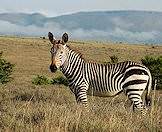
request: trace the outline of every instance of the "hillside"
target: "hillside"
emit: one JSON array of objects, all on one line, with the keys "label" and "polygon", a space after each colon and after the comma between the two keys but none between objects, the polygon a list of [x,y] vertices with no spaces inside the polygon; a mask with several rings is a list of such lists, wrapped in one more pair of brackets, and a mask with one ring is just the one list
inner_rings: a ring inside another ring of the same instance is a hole
[{"label": "hillside", "polygon": [[[39,74],[47,74],[51,77],[51,74],[48,69],[51,62],[50,61],[50,49],[51,45],[47,39],[33,38],[26,38],[6,37],[0,37],[0,51],[4,52],[5,59],[6,58],[13,63],[16,64],[16,69],[17,69],[14,74],[19,77],[14,78],[19,81],[16,83],[18,83],[22,82],[19,80],[26,81],[26,79],[31,79],[33,75]],[[87,59],[85,60],[101,63],[109,62],[110,60],[110,56],[115,55],[119,58],[119,61],[124,61],[129,60],[139,62],[144,56],[149,55],[153,56],[162,55],[162,46],[154,46],[126,44],[124,43],[121,44],[117,43],[106,43],[95,41],[73,41],[73,40],[68,43],[68,45],[77,51],[78,51],[83,54],[83,58]]]},{"label": "hillside", "polygon": [[[91,132],[106,131],[161,131],[162,127],[161,123],[162,119],[162,102],[161,98],[162,96],[161,91],[152,92],[153,103],[151,108],[146,115],[142,115],[138,112],[132,113],[132,109],[130,107],[130,103],[123,93],[115,97],[104,98],[98,97],[88,96],[89,105],[88,110],[82,110],[76,105],[75,98],[73,94],[68,87],[61,85],[45,85],[37,86],[32,83],[32,79],[37,75],[44,75],[50,78],[62,75],[59,71],[54,74],[49,71],[50,59],[50,52],[51,45],[48,40],[37,38],[26,38],[4,37],[0,37],[0,51],[3,51],[3,57],[15,65],[14,71],[12,76],[15,80],[5,85],[0,85],[0,131],[39,131],[48,131],[52,132],[56,131],[93,131]],[[162,55],[162,46],[133,45],[125,44],[104,43],[92,41],[70,41],[68,45],[79,52],[81,52],[86,60],[102,63],[111,61],[110,60],[109,56],[115,55],[120,59],[118,61],[131,60],[140,62],[140,59],[146,55]]]},{"label": "hillside", "polygon": [[48,17],[38,13],[31,14],[19,13],[6,13],[0,14],[0,27],[1,29],[0,34],[5,35],[5,34],[14,35],[43,36],[49,31],[57,32],[57,37],[63,32],[67,32],[75,39],[100,40],[119,41],[135,43],[158,43],[156,44],[162,43],[162,12],[136,11],[96,11],[94,12],[82,12],[54,17]]}]

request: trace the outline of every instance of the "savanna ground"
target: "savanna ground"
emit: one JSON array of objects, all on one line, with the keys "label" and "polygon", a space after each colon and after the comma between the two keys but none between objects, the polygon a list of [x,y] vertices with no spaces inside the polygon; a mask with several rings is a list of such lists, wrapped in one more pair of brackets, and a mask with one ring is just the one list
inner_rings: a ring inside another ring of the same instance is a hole
[{"label": "savanna ground", "polygon": [[[51,46],[48,40],[44,39],[21,38],[7,37],[0,37],[0,51],[3,51],[3,57],[15,65],[14,71],[12,75],[13,81],[5,85],[0,85],[0,131],[22,131],[26,132],[31,131],[45,131],[49,132],[66,131],[79,131],[83,132],[88,131],[96,132],[103,131],[110,131],[114,132],[119,131],[123,132],[138,131],[162,131],[162,92],[158,91],[152,92],[153,103],[151,108],[145,116],[138,112],[133,113],[130,107],[130,103],[123,93],[115,97],[104,98],[88,96],[89,106],[88,110],[84,111],[77,106],[74,96],[67,86],[61,85],[45,85],[37,86],[32,83],[32,79],[37,75],[44,75],[48,77],[56,77],[62,74],[58,72],[54,74],[49,72],[50,58],[50,50]],[[110,62],[110,56],[115,55],[119,58],[119,61],[130,60],[140,62],[141,58],[147,55],[157,56],[158,55],[162,55],[162,46],[131,45],[125,44],[102,43],[98,42],[86,42],[70,41],[69,45],[83,54],[83,56],[86,60],[95,61],[101,63]]]}]

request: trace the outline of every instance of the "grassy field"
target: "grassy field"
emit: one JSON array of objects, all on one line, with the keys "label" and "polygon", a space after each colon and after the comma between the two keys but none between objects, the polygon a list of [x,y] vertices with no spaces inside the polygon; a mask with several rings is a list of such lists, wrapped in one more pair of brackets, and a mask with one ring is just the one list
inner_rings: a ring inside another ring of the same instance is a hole
[{"label": "grassy field", "polygon": [[[38,132],[45,131],[50,132],[75,131],[83,132],[88,131],[105,132],[109,131],[114,132],[119,131],[123,132],[138,131],[142,132],[149,131],[162,131],[162,92],[158,91],[152,92],[153,103],[151,108],[146,115],[142,115],[138,112],[132,113],[132,109],[130,107],[130,103],[123,94],[113,97],[105,98],[88,96],[89,106],[85,112],[77,106],[74,96],[67,86],[61,85],[45,85],[37,86],[32,83],[32,79],[37,75],[44,75],[50,78],[60,76],[60,71],[54,74],[49,71],[50,59],[50,50],[51,46],[48,40],[41,39],[5,37],[0,37],[0,51],[3,51],[3,57],[15,65],[14,71],[12,75],[14,79],[13,81],[5,85],[0,85],[0,131],[19,131],[23,132],[34,131]],[[110,56],[115,55],[119,58],[119,61],[131,60],[140,62],[141,58],[147,55],[157,56],[158,55],[162,55],[162,46],[135,45],[106,43],[94,42],[84,42],[72,41],[68,43],[72,48],[82,53],[85,60],[94,61],[101,63],[110,61]]]}]

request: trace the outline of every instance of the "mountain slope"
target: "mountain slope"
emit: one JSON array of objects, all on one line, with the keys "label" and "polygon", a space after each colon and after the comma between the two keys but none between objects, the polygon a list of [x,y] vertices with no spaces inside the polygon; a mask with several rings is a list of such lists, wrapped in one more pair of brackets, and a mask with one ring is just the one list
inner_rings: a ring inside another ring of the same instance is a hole
[{"label": "mountain slope", "polygon": [[[122,41],[130,42],[137,43],[135,42],[150,43],[162,43],[162,12],[133,11],[97,11],[95,12],[82,12],[54,17],[47,17],[41,14],[37,13],[32,14],[18,13],[6,13],[0,14],[0,29],[1,27],[0,34],[20,34],[33,36],[45,35],[49,31],[53,31],[57,35],[63,34],[61,32],[69,32],[72,38],[83,39],[93,39],[98,40],[105,39],[103,40]],[[4,29],[4,25],[6,27],[12,27],[10,28]],[[8,30],[11,29],[11,31]]]}]

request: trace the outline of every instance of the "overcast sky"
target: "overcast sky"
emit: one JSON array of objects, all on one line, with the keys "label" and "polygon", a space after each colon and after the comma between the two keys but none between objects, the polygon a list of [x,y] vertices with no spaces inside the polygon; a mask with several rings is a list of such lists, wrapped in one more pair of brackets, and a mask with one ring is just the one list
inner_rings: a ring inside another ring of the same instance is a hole
[{"label": "overcast sky", "polygon": [[162,11],[162,0],[0,0],[0,13],[7,12],[16,12],[33,13],[37,12],[46,15],[51,16],[55,16],[59,15],[72,13],[74,12],[85,11],[112,10],[138,10],[157,11]]}]

